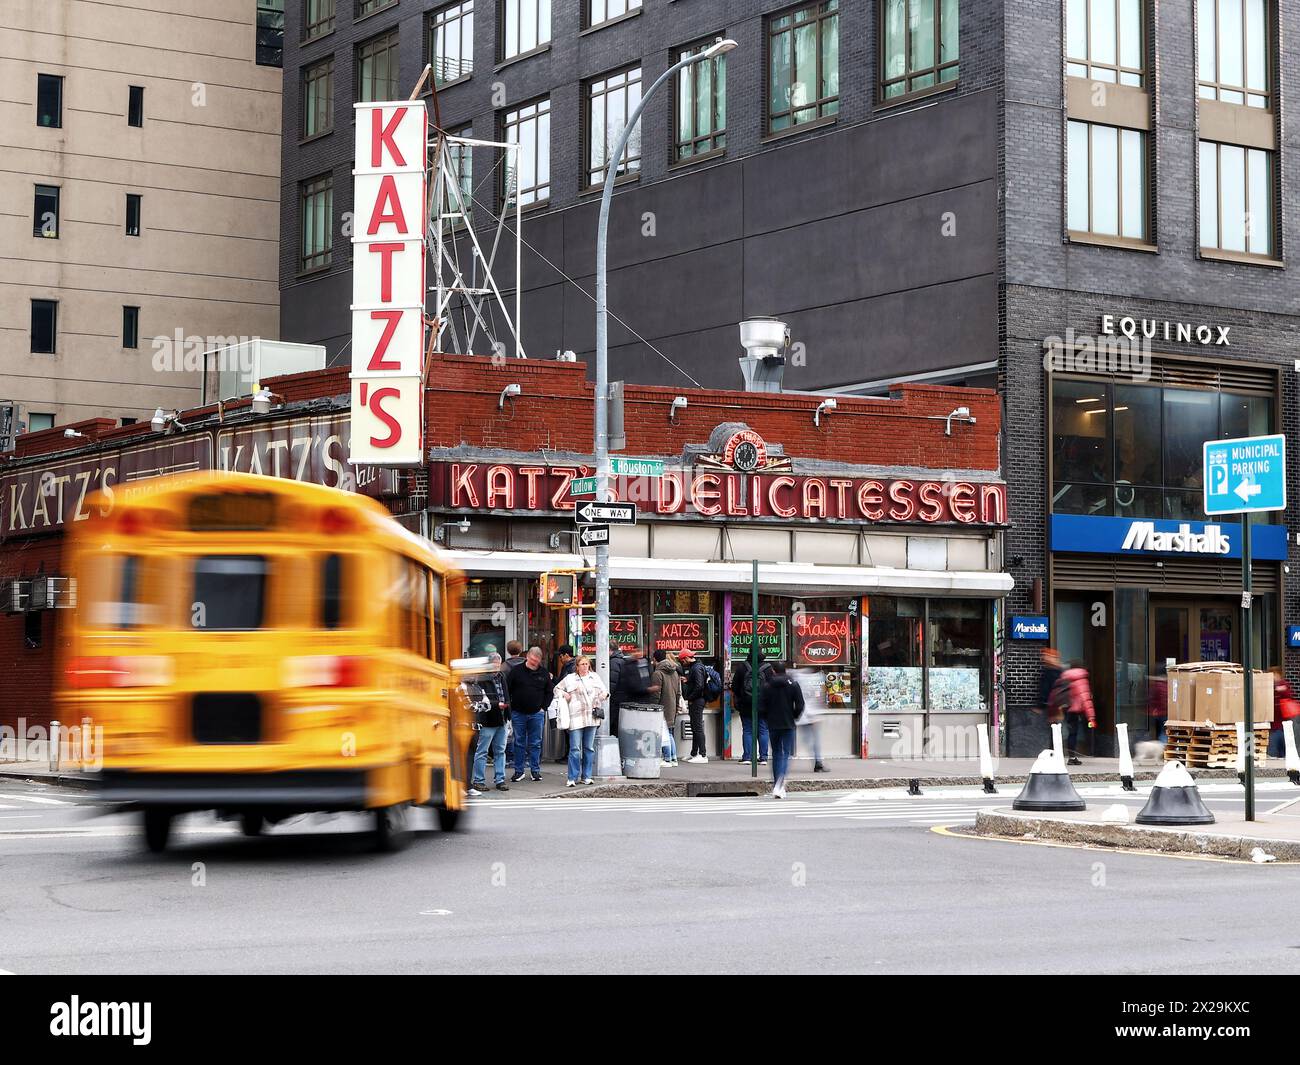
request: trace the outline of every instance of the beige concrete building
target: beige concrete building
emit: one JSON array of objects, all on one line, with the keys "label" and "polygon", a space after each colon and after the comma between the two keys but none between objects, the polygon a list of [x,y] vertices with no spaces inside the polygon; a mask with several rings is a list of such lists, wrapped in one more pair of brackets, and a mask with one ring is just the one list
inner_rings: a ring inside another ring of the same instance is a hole
[{"label": "beige concrete building", "polygon": [[199,402],[201,377],[194,367],[209,338],[279,337],[278,263],[283,0],[151,0],[146,4],[98,0],[5,0],[0,6],[0,293],[0,404],[16,401],[20,420],[34,429],[96,417],[148,420],[156,407],[183,408]]}]

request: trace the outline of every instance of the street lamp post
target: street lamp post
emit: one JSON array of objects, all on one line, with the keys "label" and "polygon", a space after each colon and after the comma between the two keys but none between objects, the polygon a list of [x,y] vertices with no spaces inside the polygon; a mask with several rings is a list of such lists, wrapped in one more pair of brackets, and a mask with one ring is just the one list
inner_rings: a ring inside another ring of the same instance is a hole
[{"label": "street lamp post", "polygon": [[[683,59],[666,70],[651,86],[630,116],[614,150],[605,163],[605,178],[597,231],[595,292],[596,310],[595,456],[597,489],[596,499],[603,502],[609,500],[610,462],[609,458],[608,407],[607,244],[609,212],[619,161],[648,101],[669,78],[687,66],[715,58],[737,47],[735,40],[719,38],[706,49]],[[609,683],[609,547],[602,545],[596,549],[596,668],[603,681]],[[607,733],[611,726],[608,717],[602,724],[602,731]]]}]

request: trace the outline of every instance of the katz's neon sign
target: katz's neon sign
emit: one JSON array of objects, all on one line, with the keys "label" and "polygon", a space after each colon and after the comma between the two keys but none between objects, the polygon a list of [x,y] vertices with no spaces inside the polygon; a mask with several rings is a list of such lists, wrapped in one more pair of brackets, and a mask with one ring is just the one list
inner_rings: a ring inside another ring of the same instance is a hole
[{"label": "katz's neon sign", "polygon": [[[996,482],[894,478],[776,475],[668,470],[660,477],[615,478],[611,483],[620,501],[635,502],[646,516],[940,524],[1001,525],[1007,522],[1006,484]],[[452,510],[563,513],[575,509],[568,487],[573,478],[591,475],[591,466],[521,466],[475,462],[432,463],[430,470],[431,499]]]}]

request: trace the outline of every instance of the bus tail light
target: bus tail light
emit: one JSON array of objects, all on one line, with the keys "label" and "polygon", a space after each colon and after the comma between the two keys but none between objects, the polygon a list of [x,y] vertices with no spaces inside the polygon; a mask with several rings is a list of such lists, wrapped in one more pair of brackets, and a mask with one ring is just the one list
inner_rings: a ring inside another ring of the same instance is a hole
[{"label": "bus tail light", "polygon": [[344,688],[366,686],[366,659],[359,656],[326,656],[291,657],[285,661],[285,686],[297,688]]},{"label": "bus tail light", "polygon": [[85,657],[72,659],[68,664],[66,675],[68,686],[75,688],[125,688],[166,686],[172,682],[171,659],[159,656],[117,656],[113,657]]}]

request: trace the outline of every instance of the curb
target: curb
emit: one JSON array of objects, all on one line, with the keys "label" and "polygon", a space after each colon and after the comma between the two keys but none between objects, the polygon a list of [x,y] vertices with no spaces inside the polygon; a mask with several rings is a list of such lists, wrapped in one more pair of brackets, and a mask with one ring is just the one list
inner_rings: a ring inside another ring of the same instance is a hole
[{"label": "curb", "polygon": [[[684,781],[610,782],[579,790],[565,788],[533,797],[574,799],[595,798],[628,798],[633,799],[685,797],[697,794],[753,794],[752,777],[744,777],[729,781]],[[933,787],[980,786],[983,778],[962,776],[827,779],[787,779],[787,792],[807,792],[907,788],[910,779],[916,779],[922,788]],[[1074,783],[1119,783],[1118,773],[1089,772],[1070,775]],[[1237,780],[1236,771],[1224,769],[1192,771],[1195,780]],[[1027,779],[1027,775],[994,777],[996,785],[1023,786]],[[1256,779],[1278,779],[1287,776],[1284,769],[1262,769],[1256,767]],[[1154,781],[1159,774],[1155,769],[1135,772],[1134,781]],[[759,794],[771,794],[770,774],[758,777]],[[729,783],[735,786],[733,793],[724,790]],[[703,791],[701,785],[708,785],[712,792]]]},{"label": "curb", "polygon": [[978,811],[974,830],[974,835],[1019,840],[1029,835],[1041,840],[1168,853],[1186,853],[1249,860],[1253,848],[1260,847],[1281,862],[1300,862],[1300,841],[1257,838],[1205,832],[1187,829],[1066,821],[1019,813]]},{"label": "curb", "polygon": [[0,770],[0,780],[7,780],[54,785],[85,790],[89,790],[95,788],[95,780],[81,774],[68,775],[64,774],[38,774],[34,775],[28,772]]}]

